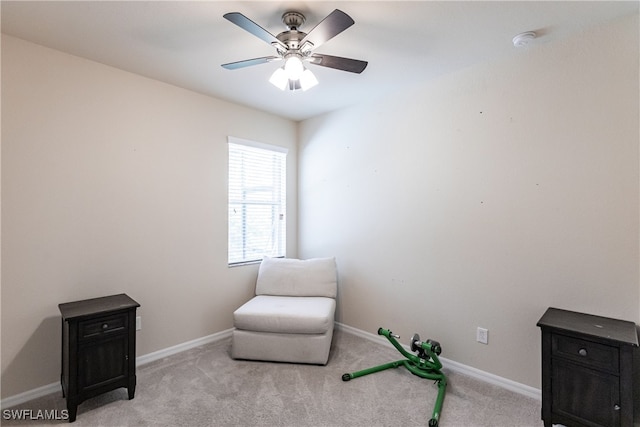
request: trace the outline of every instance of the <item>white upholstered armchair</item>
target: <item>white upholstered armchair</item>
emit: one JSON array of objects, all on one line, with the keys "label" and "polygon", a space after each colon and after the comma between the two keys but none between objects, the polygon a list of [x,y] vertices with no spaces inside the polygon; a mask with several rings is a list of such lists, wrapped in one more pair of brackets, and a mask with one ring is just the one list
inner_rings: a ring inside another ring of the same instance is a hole
[{"label": "white upholstered armchair", "polygon": [[256,296],[236,310],[233,315],[235,328],[232,334],[232,358],[242,359],[317,364],[323,365],[327,364],[333,334],[337,289],[337,272],[335,258],[320,258],[305,260],[282,258],[264,258],[260,266],[256,286]]}]

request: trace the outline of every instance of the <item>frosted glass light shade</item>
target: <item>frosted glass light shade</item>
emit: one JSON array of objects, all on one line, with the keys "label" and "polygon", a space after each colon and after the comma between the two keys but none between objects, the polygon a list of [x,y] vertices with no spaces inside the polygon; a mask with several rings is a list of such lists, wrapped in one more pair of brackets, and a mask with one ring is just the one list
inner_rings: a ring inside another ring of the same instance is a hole
[{"label": "frosted glass light shade", "polygon": [[301,88],[304,92],[305,91],[313,87],[318,84],[318,81],[314,74],[308,69],[305,69],[301,75],[300,78],[300,82]]},{"label": "frosted glass light shade", "polygon": [[287,58],[284,66],[284,70],[290,80],[298,80],[304,71],[304,67],[300,58],[296,56],[292,56]]},{"label": "frosted glass light shade", "polygon": [[287,74],[283,68],[277,68],[268,81],[281,90],[285,90],[288,84],[288,79]]},{"label": "frosted glass light shade", "polygon": [[298,79],[293,79],[289,77],[284,67],[282,67],[275,70],[268,81],[281,90],[290,89],[288,90],[293,91],[301,89],[305,91],[317,85],[318,81],[314,74],[309,70],[304,68]]}]

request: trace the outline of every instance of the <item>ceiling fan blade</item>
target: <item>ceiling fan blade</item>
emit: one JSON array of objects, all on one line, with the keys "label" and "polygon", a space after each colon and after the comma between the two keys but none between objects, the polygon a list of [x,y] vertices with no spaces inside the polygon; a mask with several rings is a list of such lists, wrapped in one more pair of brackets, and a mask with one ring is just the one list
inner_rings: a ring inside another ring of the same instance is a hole
[{"label": "ceiling fan blade", "polygon": [[321,54],[312,54],[309,60],[313,64],[359,74],[367,67],[368,63],[369,62],[347,58],[333,56]]},{"label": "ceiling fan blade", "polygon": [[338,9],[336,9],[332,12],[313,28],[300,42],[300,46],[304,45],[304,43],[308,41],[312,43],[314,48],[318,47],[345,30],[355,23],[350,16]]},{"label": "ceiling fan blade", "polygon": [[285,45],[273,35],[250,19],[238,12],[231,12],[223,15],[224,18],[271,45],[277,44],[286,50],[286,45]]},{"label": "ceiling fan blade", "polygon": [[250,66],[257,65],[283,59],[277,56],[269,56],[267,57],[263,57],[234,62],[225,64],[222,64],[222,67],[226,69],[233,70]]}]

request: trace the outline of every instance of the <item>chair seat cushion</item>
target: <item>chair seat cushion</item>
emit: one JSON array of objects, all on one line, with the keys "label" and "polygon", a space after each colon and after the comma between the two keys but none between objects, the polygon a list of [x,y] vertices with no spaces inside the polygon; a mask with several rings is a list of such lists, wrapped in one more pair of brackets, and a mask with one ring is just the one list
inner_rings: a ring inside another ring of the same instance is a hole
[{"label": "chair seat cushion", "polygon": [[237,329],[260,332],[311,334],[322,334],[333,328],[336,303],[334,299],[325,297],[295,297],[258,295],[243,305],[234,312],[234,325]]}]

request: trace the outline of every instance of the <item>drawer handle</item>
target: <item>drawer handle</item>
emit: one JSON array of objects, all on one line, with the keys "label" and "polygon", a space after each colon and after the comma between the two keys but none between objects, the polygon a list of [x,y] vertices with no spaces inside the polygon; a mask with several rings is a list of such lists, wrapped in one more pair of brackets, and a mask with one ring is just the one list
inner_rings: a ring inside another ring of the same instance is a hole
[{"label": "drawer handle", "polygon": [[105,322],[102,326],[102,329],[105,330],[110,326],[106,323]]},{"label": "drawer handle", "polygon": [[587,355],[587,350],[583,348],[581,348],[578,352],[579,355],[583,357],[586,357]]},{"label": "drawer handle", "polygon": [[617,404],[614,405],[614,410],[617,411],[619,411],[621,407]]}]

